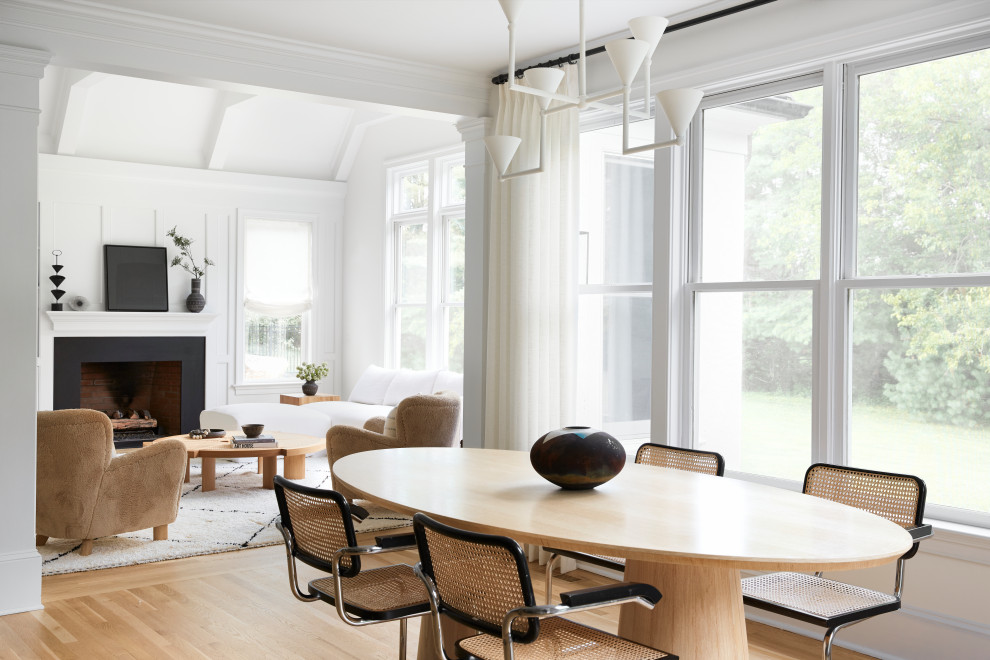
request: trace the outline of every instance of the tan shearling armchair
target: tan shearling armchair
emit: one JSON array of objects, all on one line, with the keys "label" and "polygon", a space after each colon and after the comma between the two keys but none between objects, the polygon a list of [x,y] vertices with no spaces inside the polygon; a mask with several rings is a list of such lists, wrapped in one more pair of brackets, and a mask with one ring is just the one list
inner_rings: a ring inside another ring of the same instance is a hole
[{"label": "tan shearling armchair", "polygon": [[[334,425],[327,432],[327,454],[331,470],[335,461],[354,453],[378,449],[408,447],[454,447],[460,444],[460,397],[441,394],[414,395],[403,399],[393,411],[395,422],[394,435],[385,417],[375,417],[367,421],[363,428],[344,425]],[[344,486],[333,475],[333,487],[350,501],[356,495]]]},{"label": "tan shearling armchair", "polygon": [[49,537],[83,539],[79,554],[90,555],[94,538],[150,528],[154,529],[154,540],[167,540],[167,526],[176,519],[186,464],[186,449],[179,440],[167,440],[123,455],[113,456],[113,432],[109,418],[99,410],[75,410],[41,411],[37,413],[36,544],[43,545]]}]

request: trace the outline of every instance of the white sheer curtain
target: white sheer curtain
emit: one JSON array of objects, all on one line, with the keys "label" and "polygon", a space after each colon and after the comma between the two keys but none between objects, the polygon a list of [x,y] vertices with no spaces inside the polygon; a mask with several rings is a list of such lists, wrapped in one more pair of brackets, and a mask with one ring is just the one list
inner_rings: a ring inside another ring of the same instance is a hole
[{"label": "white sheer curtain", "polygon": [[310,309],[312,305],[311,226],[306,222],[248,219],[245,224],[244,247],[245,268],[244,277],[244,306],[247,311],[264,316],[281,317],[295,316]]},{"label": "white sheer curtain", "polygon": [[[580,421],[575,419],[577,234],[578,140],[577,109],[573,109],[548,116],[546,172],[495,184],[489,251],[488,348],[486,359],[485,447],[526,451],[545,432]],[[536,97],[509,92],[506,85],[501,86],[496,133],[521,137],[524,141],[509,171],[535,168],[539,155],[540,118]],[[560,89],[575,95],[577,84],[576,66],[568,66]]]}]

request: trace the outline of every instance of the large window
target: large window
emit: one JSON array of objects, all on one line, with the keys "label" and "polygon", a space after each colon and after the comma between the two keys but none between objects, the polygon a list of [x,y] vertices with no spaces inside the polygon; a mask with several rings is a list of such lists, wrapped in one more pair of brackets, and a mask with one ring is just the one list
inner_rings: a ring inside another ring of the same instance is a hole
[{"label": "large window", "polygon": [[581,209],[579,242],[578,406],[582,422],[602,428],[633,446],[650,435],[653,251],[653,162],[651,157],[622,157],[621,127],[612,127],[581,134]]},{"label": "large window", "polygon": [[241,221],[243,302],[242,371],[243,383],[294,380],[296,367],[309,359],[310,309],[312,302],[312,222],[264,217],[246,217]]},{"label": "large window", "polygon": [[990,525],[990,493],[985,476],[990,465],[990,193],[986,184],[990,171],[990,53],[982,43],[846,65],[843,75],[820,75],[708,97],[695,127],[693,205],[688,289],[692,310],[683,328],[692,338],[693,444],[724,453],[729,471],[796,481],[812,461],[825,461],[917,474],[927,482],[930,514],[949,520]]},{"label": "large window", "polygon": [[462,152],[448,153],[396,165],[388,169],[390,253],[390,304],[387,357],[392,366],[413,369],[446,369],[463,372],[464,282],[465,252],[465,177]]}]

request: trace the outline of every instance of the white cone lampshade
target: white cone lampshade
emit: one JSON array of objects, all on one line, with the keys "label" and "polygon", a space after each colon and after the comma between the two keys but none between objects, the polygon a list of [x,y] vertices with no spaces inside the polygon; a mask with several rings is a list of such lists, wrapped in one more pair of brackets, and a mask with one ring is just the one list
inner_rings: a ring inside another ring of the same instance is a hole
[{"label": "white cone lampshade", "polygon": [[511,136],[492,135],[484,138],[484,142],[489,153],[500,175],[504,175],[506,172],[512,159],[517,151],[521,143],[521,139],[517,137]]},{"label": "white cone lampshade", "polygon": [[[556,92],[564,75],[564,71],[558,68],[538,67],[526,70],[523,77],[526,84],[531,87],[551,94]],[[547,110],[552,99],[545,97],[538,97],[540,105],[543,110]]]},{"label": "white cone lampshade", "polygon": [[524,4],[524,0],[499,0],[499,4],[501,5],[503,12],[507,19],[510,23],[515,22],[519,15]]},{"label": "white cone lampshade", "polygon": [[631,84],[644,61],[649,49],[649,43],[635,39],[618,39],[606,43],[605,47],[614,67],[624,87]]},{"label": "white cone lampshade", "polygon": [[684,134],[700,104],[703,94],[702,90],[692,89],[673,89],[660,92],[656,94],[657,103],[662,107],[669,121],[676,136],[680,137]]},{"label": "white cone lampshade", "polygon": [[669,22],[666,18],[654,16],[632,18],[628,23],[634,39],[644,41],[650,45],[647,55],[652,56]]}]

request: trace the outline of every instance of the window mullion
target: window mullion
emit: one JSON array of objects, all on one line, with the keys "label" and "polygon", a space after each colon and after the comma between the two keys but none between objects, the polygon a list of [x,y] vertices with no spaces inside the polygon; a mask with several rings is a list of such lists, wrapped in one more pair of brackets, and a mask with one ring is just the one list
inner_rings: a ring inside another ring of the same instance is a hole
[{"label": "window mullion", "polygon": [[851,170],[842,159],[851,157],[850,151],[842,149],[843,112],[843,65],[834,62],[824,67],[823,74],[822,179],[821,262],[820,284],[816,292],[813,329],[813,344],[816,357],[813,366],[812,418],[813,422],[812,462],[844,462],[846,457],[846,443],[848,424],[848,352],[845,348],[848,326],[846,298],[835,284],[845,271],[842,260],[848,257],[848,250],[844,251],[842,240],[853,235],[847,231],[842,231],[844,175]]}]

